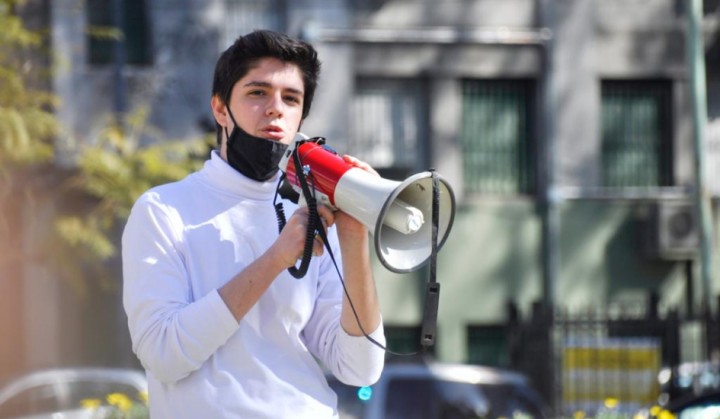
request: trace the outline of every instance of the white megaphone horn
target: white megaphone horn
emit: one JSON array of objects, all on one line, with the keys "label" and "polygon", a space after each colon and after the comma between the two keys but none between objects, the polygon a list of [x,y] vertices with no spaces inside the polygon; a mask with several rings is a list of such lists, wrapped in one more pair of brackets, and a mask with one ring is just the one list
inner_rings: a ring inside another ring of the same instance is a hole
[{"label": "white megaphone horn", "polygon": [[[279,168],[285,173],[287,182],[302,196],[301,188],[292,154],[296,150],[303,171],[309,179],[308,184],[313,187],[317,201],[334,209],[339,209],[361,222],[373,234],[376,253],[383,265],[391,271],[400,273],[413,271],[424,265],[430,258],[432,250],[432,229],[433,173],[428,171],[413,175],[401,182],[384,179],[347,163],[331,148],[325,145],[323,140],[311,139],[299,132],[280,161]],[[453,223],[455,210],[455,199],[451,186],[438,175],[439,190],[437,250],[441,248],[447,238]]]}]

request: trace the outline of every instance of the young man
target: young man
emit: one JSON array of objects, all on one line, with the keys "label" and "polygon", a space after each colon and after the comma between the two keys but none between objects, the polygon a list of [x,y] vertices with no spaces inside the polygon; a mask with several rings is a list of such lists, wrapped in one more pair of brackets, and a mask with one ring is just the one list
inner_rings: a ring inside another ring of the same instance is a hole
[{"label": "young man", "polygon": [[[131,213],[123,235],[124,303],[134,350],[148,373],[151,418],[310,418],[337,417],[336,396],[328,386],[317,360],[342,381],[357,386],[370,385],[380,377],[385,353],[362,334],[384,344],[380,310],[369,261],[368,233],[363,225],[346,214],[319,207],[336,260],[341,261],[344,280],[358,318],[345,297],[340,279],[319,238],[315,242],[314,255],[306,276],[296,280],[286,269],[296,265],[303,251],[309,212],[285,200],[286,211],[295,211],[280,234],[273,205],[278,178],[278,160],[309,112],[320,68],[315,49],[309,45],[275,32],[257,31],[240,38],[220,56],[215,71],[211,108],[217,123],[219,147],[201,170],[178,182],[153,188],[138,199]],[[346,156],[346,161],[371,171],[368,165]]]}]

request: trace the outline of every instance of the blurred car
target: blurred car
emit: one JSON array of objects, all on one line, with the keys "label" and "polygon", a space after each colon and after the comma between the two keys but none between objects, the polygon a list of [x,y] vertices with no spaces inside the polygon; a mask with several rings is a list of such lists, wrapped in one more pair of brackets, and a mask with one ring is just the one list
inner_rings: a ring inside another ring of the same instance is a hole
[{"label": "blurred car", "polygon": [[33,372],[13,380],[0,389],[0,418],[45,419],[78,419],[104,417],[114,417],[111,413],[114,409],[141,413],[127,416],[147,417],[144,401],[147,395],[147,382],[144,372],[131,369],[103,368],[75,368],[73,369],[52,369]]},{"label": "blurred car", "polygon": [[708,393],[687,397],[683,397],[669,404],[665,409],[672,413],[678,419],[695,419],[720,418],[720,392],[714,391]]},{"label": "blurred car", "polygon": [[697,362],[685,362],[673,367],[665,367],[660,370],[658,376],[661,392],[658,398],[658,406],[651,406],[641,412],[640,417],[656,418],[661,417],[671,417],[679,419],[693,419],[720,418],[720,365],[715,361],[701,361]]},{"label": "blurred car", "polygon": [[343,384],[328,374],[328,382],[338,396],[338,411],[341,419],[441,419],[490,418],[547,418],[547,409],[537,392],[532,389],[526,377],[520,374],[502,369],[473,365],[431,362],[426,364],[390,364],[386,365],[380,380],[371,387],[354,387]]},{"label": "blurred car", "polygon": [[683,399],[715,391],[720,391],[720,364],[717,362],[700,361],[702,362],[686,362],[672,368],[668,367],[662,368],[658,375],[658,380],[662,390],[661,400],[665,404],[676,399]]}]

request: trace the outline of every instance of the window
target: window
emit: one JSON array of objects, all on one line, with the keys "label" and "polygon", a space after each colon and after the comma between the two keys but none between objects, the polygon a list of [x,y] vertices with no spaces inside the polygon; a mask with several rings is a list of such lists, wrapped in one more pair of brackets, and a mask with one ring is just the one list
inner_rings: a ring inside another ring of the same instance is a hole
[{"label": "window", "polygon": [[108,30],[117,29],[121,31],[125,44],[126,64],[145,65],[151,64],[151,52],[148,23],[148,14],[145,0],[125,0],[121,2],[123,18],[121,27],[116,29],[114,2],[105,0],[87,0],[88,50],[89,64],[100,65],[110,64],[114,62],[114,47],[116,40],[108,36]]},{"label": "window", "polygon": [[468,363],[473,364],[492,366],[506,367],[510,365],[510,361],[507,348],[505,327],[501,325],[473,325],[467,327]]},{"label": "window", "polygon": [[532,193],[535,186],[533,140],[534,82],[525,80],[465,80],[462,87],[462,121],[461,142],[463,150],[463,163],[464,183],[465,191],[504,195]]},{"label": "window", "polygon": [[[421,326],[385,326],[384,330],[386,338],[386,348],[391,351],[402,354],[408,354],[417,352],[421,350],[421,336],[422,330]],[[428,354],[434,354],[435,350],[435,345],[428,347]],[[435,342],[438,341],[436,333]]]},{"label": "window", "polygon": [[671,145],[672,121],[672,109],[671,86],[670,81],[603,81],[601,86],[602,96],[602,175],[603,187],[649,187],[670,186],[672,182],[672,149]]},{"label": "window", "polygon": [[707,15],[711,15],[720,12],[720,0],[704,0],[703,3],[703,14],[707,16]]},{"label": "window", "polygon": [[[702,13],[704,17],[712,16],[713,14],[720,13],[720,0],[703,0],[702,5]],[[689,2],[681,0],[675,0],[674,10],[677,16],[684,16],[689,6],[688,7]]]},{"label": "window", "polygon": [[388,79],[358,79],[356,86],[356,90],[351,107],[351,140],[348,145],[348,153],[366,161],[383,175],[392,178],[405,177],[424,163],[425,130],[420,121],[425,121],[424,114],[425,97],[421,82],[414,80]]},{"label": "window", "polygon": [[224,18],[224,30],[222,50],[226,49],[239,37],[255,30],[264,29],[279,31],[283,31],[286,25],[284,15],[287,6],[280,0],[226,0],[225,3],[226,12]]}]

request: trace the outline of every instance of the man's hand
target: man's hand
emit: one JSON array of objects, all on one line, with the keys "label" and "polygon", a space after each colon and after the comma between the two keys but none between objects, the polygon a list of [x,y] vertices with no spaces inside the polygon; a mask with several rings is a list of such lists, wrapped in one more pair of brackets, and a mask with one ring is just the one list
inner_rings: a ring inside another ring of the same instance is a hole
[{"label": "man's hand", "polygon": [[354,157],[348,155],[344,155],[343,160],[354,167],[360,168],[377,176],[379,175],[369,164]]},{"label": "man's hand", "polygon": [[[278,238],[269,251],[273,258],[277,258],[284,267],[288,268],[294,266],[303,255],[308,222],[309,212],[308,207],[301,207],[291,216]],[[341,246],[353,244],[362,246],[367,238],[367,228],[359,221],[342,211],[332,211],[324,205],[318,205],[318,213],[326,230],[332,225],[336,225]],[[342,159],[350,165],[366,171],[374,175],[380,175],[368,164],[351,156],[345,155]],[[324,245],[320,237],[316,236],[313,248],[313,255],[318,256],[323,254]]]},{"label": "man's hand", "polygon": [[[290,218],[278,238],[268,251],[287,268],[295,266],[297,262],[303,255],[309,220],[309,211],[307,207],[301,207],[296,210]],[[335,223],[335,214],[327,207],[323,205],[318,205],[317,210],[325,230]],[[324,245],[320,237],[316,235],[313,247],[313,255],[318,256],[323,254]]]}]

